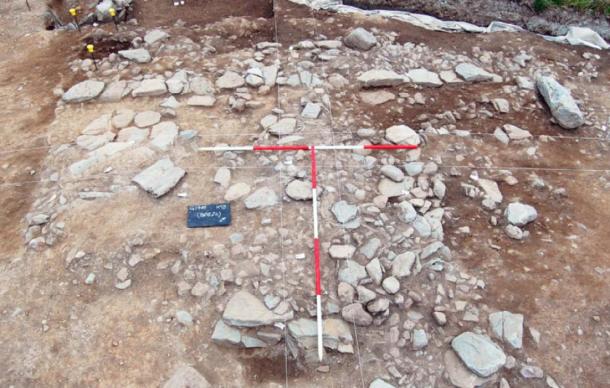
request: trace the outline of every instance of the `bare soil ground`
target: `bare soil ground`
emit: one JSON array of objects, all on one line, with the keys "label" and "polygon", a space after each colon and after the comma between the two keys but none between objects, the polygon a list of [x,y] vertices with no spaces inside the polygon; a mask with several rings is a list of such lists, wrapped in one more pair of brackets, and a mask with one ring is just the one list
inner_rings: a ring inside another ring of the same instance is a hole
[{"label": "bare soil ground", "polygon": [[[229,257],[210,253],[216,243],[228,244],[231,234],[240,233],[251,242],[262,228],[261,219],[272,218],[275,228],[285,228],[288,239],[310,234],[310,208],[291,202],[282,205],[281,220],[277,208],[252,212],[236,206],[234,216],[240,222],[227,230],[185,230],[184,210],[189,201],[221,202],[224,192],[211,183],[216,165],[223,164],[215,156],[196,154],[191,143],[181,143],[170,153],[175,163],[189,166],[187,179],[175,190],[188,192],[188,201],[173,194],[157,201],[141,191],[126,190],[106,201],[78,201],[78,191],[128,187],[130,178],[149,162],[149,155],[135,151],[112,162],[113,172],[90,180],[49,181],[49,176],[80,157],[75,150],[55,156],[51,151],[74,140],[86,124],[100,115],[125,107],[139,111],[158,107],[160,97],[112,104],[73,105],[56,114],[53,88],[61,84],[65,89],[80,79],[69,71],[68,62],[82,55],[82,45],[89,36],[75,33],[42,31],[35,14],[42,10],[38,2],[30,14],[21,1],[11,0],[1,3],[0,90],[5,114],[0,117],[0,340],[2,344],[0,384],[4,386],[156,386],[165,381],[179,362],[194,364],[214,386],[358,386],[386,373],[382,356],[387,345],[383,328],[354,328],[361,348],[355,356],[330,355],[330,373],[321,373],[293,361],[286,362],[283,348],[268,352],[221,348],[209,339],[226,295],[239,287],[230,283],[216,301],[205,302],[176,297],[176,276],[170,269],[180,257],[195,271],[208,274],[234,264],[252,272],[251,256],[241,252]],[[526,335],[526,353],[565,387],[605,387],[610,379],[610,286],[607,280],[610,263],[608,171],[610,167],[608,141],[568,139],[537,143],[539,159],[530,159],[523,150],[502,146],[486,135],[505,122],[529,129],[534,135],[605,136],[599,128],[586,127],[574,133],[562,131],[548,121],[548,111],[534,109],[483,120],[460,121],[460,126],[481,134],[469,137],[429,136],[425,157],[442,159],[441,170],[457,165],[464,176],[449,178],[446,203],[453,211],[446,228],[446,238],[458,264],[487,283],[483,301],[487,309],[518,311],[526,316],[526,325],[542,331],[542,341],[538,346]],[[509,56],[525,49],[549,64],[566,61],[562,76],[573,78],[586,49],[550,43],[530,34],[449,34],[426,31],[394,21],[358,18],[312,11],[283,0],[276,3],[275,14],[268,1],[192,1],[185,7],[172,8],[167,0],[140,2],[135,16],[143,27],[165,26],[171,34],[183,34],[197,41],[219,33],[229,41],[216,41],[220,61],[230,64],[232,56],[276,35],[284,47],[306,39],[342,37],[353,26],[396,32],[398,43],[422,43],[435,50],[451,50],[470,55],[474,46]],[[430,103],[402,108],[396,101],[371,109],[355,97],[357,90],[333,96],[335,118],[348,117],[359,126],[371,126],[380,131],[401,121],[416,127],[421,114],[433,115],[457,108],[458,100],[480,103],[482,94],[501,96],[500,85],[471,84],[419,90]],[[541,215],[525,242],[510,240],[500,229],[489,226],[489,213],[464,195],[459,183],[475,169],[483,176],[502,176],[500,171],[487,169],[486,163],[513,168],[519,186],[500,185],[506,200],[519,199],[535,205]],[[184,107],[177,110],[179,127],[200,129],[202,136],[199,146],[221,142],[249,144],[261,118],[278,103],[273,92],[263,98],[263,109],[240,115],[225,112],[221,107],[206,112]],[[61,218],[69,237],[43,252],[26,251],[23,244],[24,218],[37,201],[47,201],[57,187],[73,202]],[[354,181],[365,185],[364,170],[343,156],[338,160],[350,174],[336,177],[331,169],[338,161],[330,154],[319,162],[330,169],[320,184],[338,189],[322,197],[323,236],[327,243],[338,237],[327,209],[339,198],[350,196],[341,187]],[[602,52],[597,82],[574,78],[575,93],[602,116],[610,113],[610,56]],[[286,177],[246,156],[246,169],[236,169],[234,180],[282,192]],[[122,293],[114,288],[115,273],[130,248],[141,253],[158,248],[161,253],[133,270],[134,286]],[[273,268],[278,285],[284,272],[289,282],[307,283],[313,273],[308,262],[288,259],[286,268]],[[340,135],[350,128],[315,129],[306,140],[354,142],[356,136]],[[264,246],[268,253],[285,249],[287,258],[310,249],[307,244],[281,247],[277,238]],[[176,323],[173,310],[189,309],[198,323],[190,330]],[[544,387],[543,381],[521,379],[517,370],[503,372],[513,386]],[[279,98],[286,110],[294,110],[302,93],[282,89]],[[75,249],[86,251],[86,265],[66,267],[66,258]],[[324,284],[336,288],[333,262],[324,263]],[[420,368],[438,368],[442,360],[418,358]],[[527,184],[534,174],[547,183],[544,191]],[[91,270],[99,274],[94,287],[82,282]],[[568,198],[557,198],[548,187],[565,187]],[[457,318],[446,334],[456,334],[465,328]],[[456,233],[460,226],[470,226],[471,236]],[[243,17],[245,22],[222,23],[228,17]],[[172,27],[178,18],[186,22],[188,28]],[[294,164],[306,169],[307,161],[297,158]],[[407,85],[394,92],[415,93]],[[456,148],[465,159],[456,160]],[[128,243],[142,238],[144,245]]]}]

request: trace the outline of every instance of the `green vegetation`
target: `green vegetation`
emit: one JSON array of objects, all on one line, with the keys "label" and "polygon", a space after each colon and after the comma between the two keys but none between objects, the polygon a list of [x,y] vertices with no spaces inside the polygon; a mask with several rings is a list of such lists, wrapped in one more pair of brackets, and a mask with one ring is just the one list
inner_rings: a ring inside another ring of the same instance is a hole
[{"label": "green vegetation", "polygon": [[534,8],[537,12],[541,12],[548,8],[553,7],[562,7],[560,6],[570,7],[582,10],[590,9],[610,15],[610,0],[534,0],[533,5]]}]

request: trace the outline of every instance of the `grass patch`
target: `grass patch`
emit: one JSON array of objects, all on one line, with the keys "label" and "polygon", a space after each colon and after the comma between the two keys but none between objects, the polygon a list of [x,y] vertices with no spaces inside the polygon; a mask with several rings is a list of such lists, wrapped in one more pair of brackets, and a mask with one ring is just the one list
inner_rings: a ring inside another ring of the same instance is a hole
[{"label": "grass patch", "polygon": [[553,7],[568,7],[577,9],[582,10],[592,10],[610,15],[610,0],[534,0],[533,5],[534,10],[538,12],[542,12],[546,9]]}]

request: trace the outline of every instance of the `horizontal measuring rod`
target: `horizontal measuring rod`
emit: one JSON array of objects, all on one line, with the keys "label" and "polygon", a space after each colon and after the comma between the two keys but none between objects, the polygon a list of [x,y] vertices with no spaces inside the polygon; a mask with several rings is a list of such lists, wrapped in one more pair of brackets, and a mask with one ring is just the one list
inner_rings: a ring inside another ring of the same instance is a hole
[{"label": "horizontal measuring rod", "polygon": [[316,305],[317,327],[317,349],[320,362],[323,360],[323,331],[321,293],[321,276],[318,210],[317,179],[317,170],[316,151],[331,150],[412,150],[418,148],[418,145],[404,144],[379,144],[375,145],[365,144],[359,145],[262,145],[201,147],[198,151],[211,152],[248,151],[256,152],[265,151],[310,151],[311,167],[311,176],[313,223],[314,262],[315,280]]},{"label": "horizontal measuring rod", "polygon": [[219,152],[236,151],[288,151],[311,150],[314,146],[316,150],[409,150],[416,149],[417,145],[403,144],[379,144],[375,145],[371,144],[363,144],[359,145],[317,145],[313,146],[305,145],[261,145],[239,146],[226,146],[200,147],[199,151]]}]

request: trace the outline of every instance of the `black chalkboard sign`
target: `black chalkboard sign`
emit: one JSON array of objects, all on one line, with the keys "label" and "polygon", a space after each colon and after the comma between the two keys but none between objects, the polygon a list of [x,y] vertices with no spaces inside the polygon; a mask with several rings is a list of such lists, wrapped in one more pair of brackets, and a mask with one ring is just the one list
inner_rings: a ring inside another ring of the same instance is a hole
[{"label": "black chalkboard sign", "polygon": [[190,228],[204,227],[227,226],[231,224],[231,210],[229,202],[224,204],[195,205],[188,207],[187,222],[187,227]]}]

